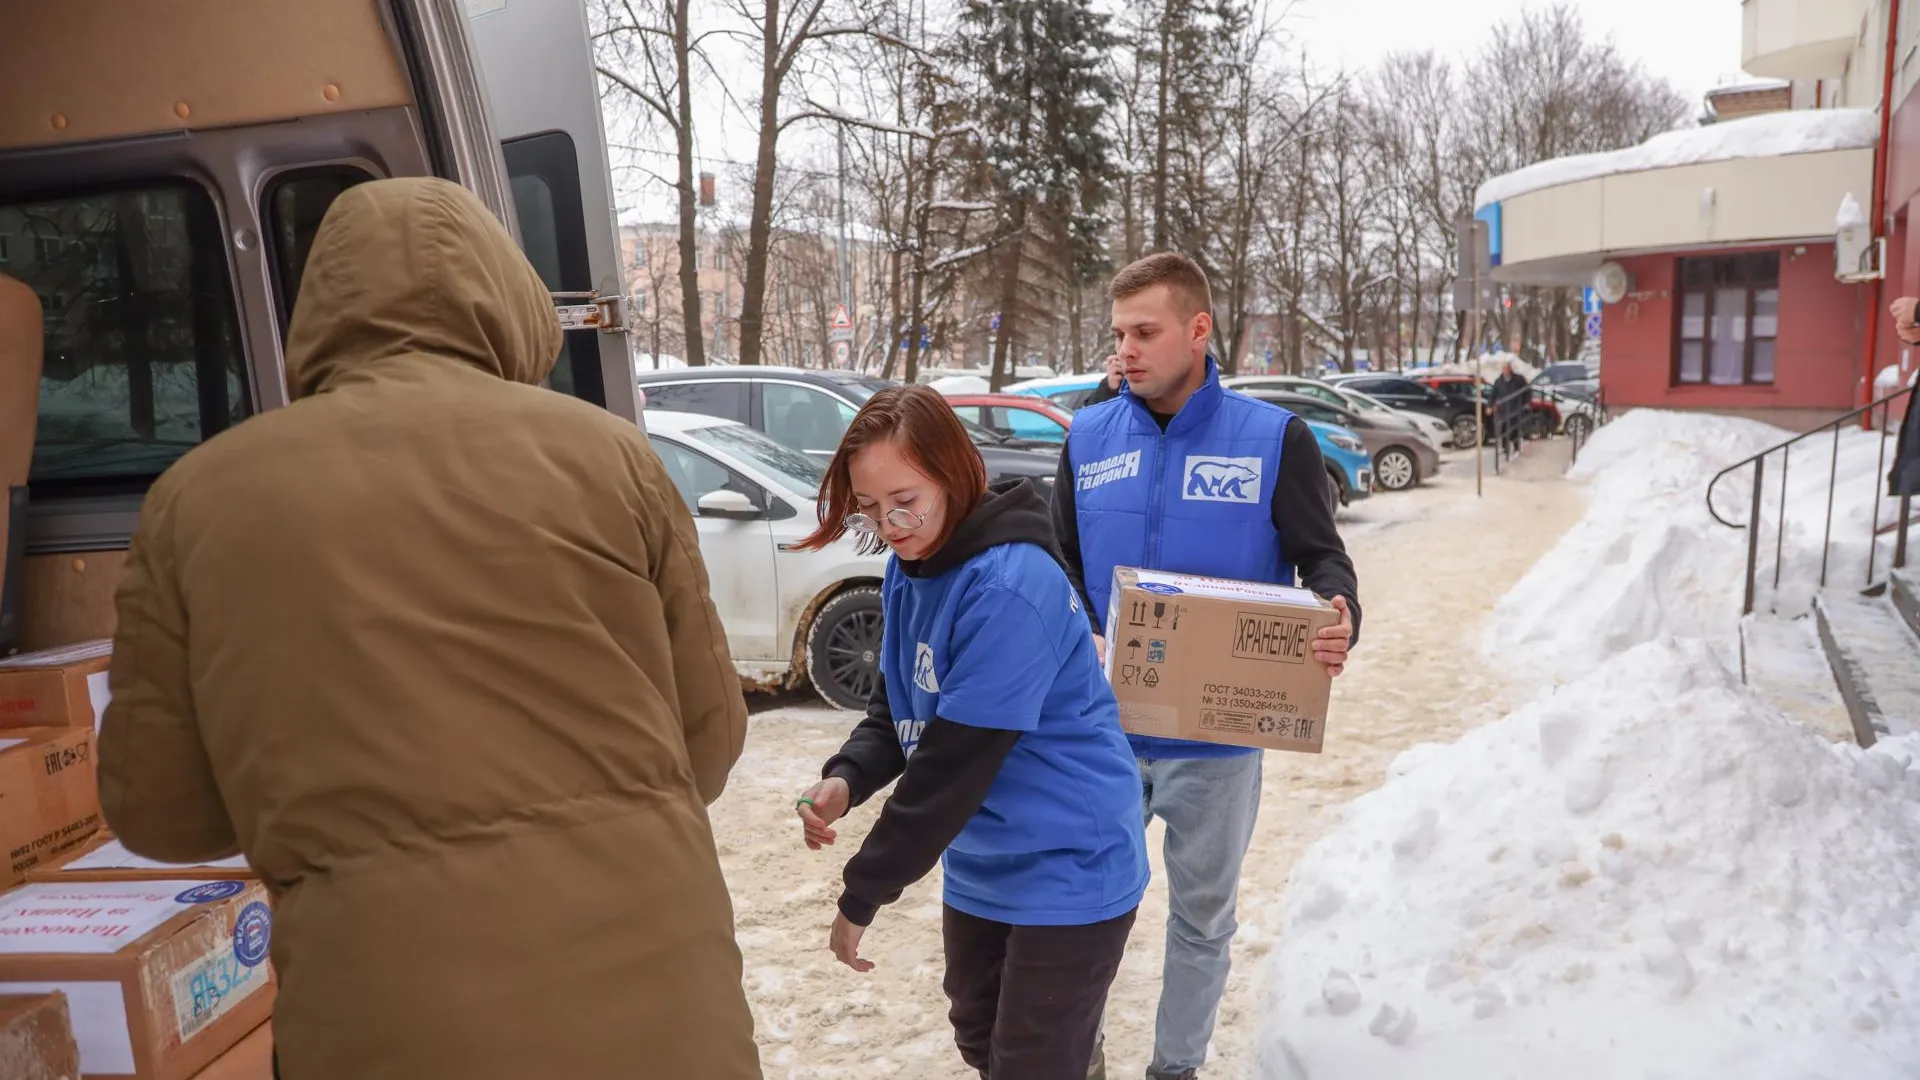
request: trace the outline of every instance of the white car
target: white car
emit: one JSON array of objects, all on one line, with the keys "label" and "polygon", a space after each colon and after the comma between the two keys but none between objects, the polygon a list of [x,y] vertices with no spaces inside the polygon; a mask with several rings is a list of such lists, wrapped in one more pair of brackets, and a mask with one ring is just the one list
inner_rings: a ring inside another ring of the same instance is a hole
[{"label": "white car", "polygon": [[1446,423],[1435,417],[1420,413],[1397,409],[1362,392],[1337,386],[1318,379],[1296,376],[1272,375],[1241,375],[1222,378],[1222,385],[1238,390],[1274,390],[1303,394],[1361,414],[1374,413],[1390,414],[1412,422],[1416,431],[1436,450],[1448,446],[1454,436]]},{"label": "white car", "polygon": [[786,549],[815,530],[823,464],[742,424],[697,414],[652,410],[646,412],[646,433],[695,519],[712,596],[726,631],[729,647],[743,681],[754,689],[783,689],[807,680],[831,705],[863,710],[877,677],[882,621],[880,586],[887,555],[861,553],[850,535],[817,552]]}]

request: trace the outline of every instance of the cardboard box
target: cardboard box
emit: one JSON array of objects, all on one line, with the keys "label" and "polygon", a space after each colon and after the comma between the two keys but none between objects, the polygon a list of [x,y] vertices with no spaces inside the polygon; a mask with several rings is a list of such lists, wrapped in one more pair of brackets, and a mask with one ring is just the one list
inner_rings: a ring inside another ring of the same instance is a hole
[{"label": "cardboard box", "polygon": [[272,1026],[270,1020],[256,1029],[233,1048],[222,1055],[194,1078],[194,1080],[272,1080],[273,1048]]},{"label": "cardboard box", "polygon": [[94,759],[94,734],[89,728],[0,728],[0,856],[0,890],[20,883],[32,869],[53,862],[82,845],[100,829],[101,815]]},{"label": "cardboard box", "polygon": [[1332,679],[1311,653],[1317,631],[1340,621],[1332,606],[1305,589],[1122,567],[1115,571],[1106,625],[1108,675],[1120,705],[1122,725],[1131,734],[1311,753],[1321,751]]},{"label": "cardboard box", "polygon": [[101,640],[0,659],[0,727],[86,727],[96,731],[110,699],[108,672],[111,656],[111,641]]},{"label": "cardboard box", "polygon": [[60,857],[29,870],[25,875],[27,882],[62,883],[102,881],[143,881],[158,878],[204,880],[257,880],[258,875],[251,870],[243,855],[209,862],[189,864],[164,863],[133,854],[107,830],[103,828],[80,847]]},{"label": "cardboard box", "polygon": [[27,885],[0,896],[0,994],[63,992],[68,999],[83,1077],[128,1080],[187,1080],[257,1028],[271,1013],[275,990],[268,954],[273,914],[263,885],[231,881],[168,880]]},{"label": "cardboard box", "polygon": [[10,1080],[70,1080],[80,1075],[78,1049],[71,1028],[67,1001],[62,993],[33,995],[0,995],[0,1076]]}]

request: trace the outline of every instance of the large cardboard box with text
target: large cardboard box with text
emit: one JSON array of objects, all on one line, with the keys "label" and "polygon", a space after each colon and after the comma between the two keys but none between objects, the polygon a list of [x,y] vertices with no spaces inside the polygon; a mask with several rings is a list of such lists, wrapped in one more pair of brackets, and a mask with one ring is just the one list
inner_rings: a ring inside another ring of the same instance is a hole
[{"label": "large cardboard box with text", "polygon": [[101,814],[94,757],[94,732],[88,727],[0,728],[0,891],[21,882],[36,868],[53,863],[84,845],[101,827]]},{"label": "large cardboard box with text", "polygon": [[1322,749],[1332,679],[1311,652],[1318,630],[1340,622],[1332,606],[1305,589],[1122,567],[1115,571],[1106,622],[1107,672],[1118,700],[1123,728],[1132,734],[1311,753]]},{"label": "large cardboard box with text", "polygon": [[257,882],[174,880],[28,885],[0,895],[0,994],[65,993],[85,1080],[187,1080],[258,1028],[271,1014],[275,990],[269,955],[273,914],[265,887]]}]

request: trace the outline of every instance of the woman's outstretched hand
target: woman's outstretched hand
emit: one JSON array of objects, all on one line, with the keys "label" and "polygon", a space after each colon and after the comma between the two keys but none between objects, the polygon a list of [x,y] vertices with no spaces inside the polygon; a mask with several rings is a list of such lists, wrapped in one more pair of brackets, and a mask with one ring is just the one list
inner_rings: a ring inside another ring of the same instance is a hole
[{"label": "woman's outstretched hand", "polygon": [[850,805],[850,788],[846,781],[838,777],[830,777],[811,786],[796,803],[796,809],[803,826],[804,839],[808,848],[816,851],[835,842],[837,834],[831,825],[846,813]]}]

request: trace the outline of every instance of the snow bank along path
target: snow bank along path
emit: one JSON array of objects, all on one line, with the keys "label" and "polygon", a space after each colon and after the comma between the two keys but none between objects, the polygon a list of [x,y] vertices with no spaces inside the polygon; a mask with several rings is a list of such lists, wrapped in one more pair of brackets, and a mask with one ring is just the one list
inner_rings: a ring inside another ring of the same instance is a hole
[{"label": "snow bank along path", "polygon": [[[1664,635],[1706,639],[1736,671],[1746,532],[1722,526],[1708,514],[1705,487],[1718,470],[1789,438],[1790,432],[1751,420],[1637,409],[1597,432],[1569,476],[1588,485],[1587,515],[1500,601],[1486,630],[1484,648],[1514,659],[1523,673],[1549,681],[1575,678],[1609,656]],[[1761,556],[1756,610],[1791,617],[1807,612],[1818,585],[1832,439],[1824,433],[1795,448],[1787,472],[1787,507],[1780,591],[1771,589],[1780,495],[1780,456],[1769,456],[1761,519]],[[1828,583],[1862,588],[1875,485],[1883,473],[1880,435],[1848,430],[1841,434]],[[1751,470],[1740,470],[1720,482],[1715,505],[1725,519],[1745,523],[1752,489]],[[1889,537],[1881,539],[1880,566],[1890,565]],[[1891,520],[1893,511],[1883,500],[1881,520]]]},{"label": "snow bank along path", "polygon": [[1827,742],[1755,702],[1702,642],[1663,638],[1626,651],[1589,676],[1447,746],[1422,746],[1401,755],[1386,786],[1353,802],[1340,827],[1301,861],[1292,881],[1265,1035],[1263,1074],[1269,1080],[1508,1077],[1713,1078],[1912,1077],[1920,1049],[1920,741],[1888,740],[1871,751]]},{"label": "snow bank along path", "polygon": [[[1544,696],[1451,744],[1415,747],[1393,763],[1387,784],[1347,806],[1342,823],[1300,860],[1290,885],[1261,1050],[1263,1080],[1531,1077],[1787,1080],[1913,1077],[1920,1052],[1920,737],[1884,740],[1871,751],[1829,741],[1764,704],[1743,686],[1728,659],[1737,635],[1744,538],[1707,517],[1703,485],[1717,470],[1784,437],[1768,426],[1715,417],[1636,412],[1600,432],[1574,475],[1591,480],[1588,514],[1498,604],[1483,647],[1537,680]],[[1804,606],[1816,576],[1830,441],[1788,483],[1783,596],[1764,598],[1788,611]],[[1835,550],[1836,582],[1860,569],[1879,439],[1842,437],[1835,534],[1859,539]],[[1769,523],[1778,507],[1776,488],[1762,510]]]}]

